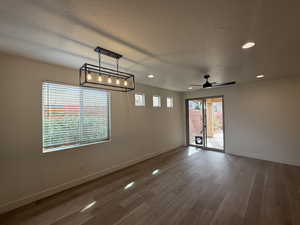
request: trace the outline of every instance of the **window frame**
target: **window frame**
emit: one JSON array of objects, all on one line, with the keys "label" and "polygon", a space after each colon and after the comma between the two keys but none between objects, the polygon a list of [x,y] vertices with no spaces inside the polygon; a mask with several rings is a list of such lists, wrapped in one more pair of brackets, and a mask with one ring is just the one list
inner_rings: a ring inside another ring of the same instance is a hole
[{"label": "window frame", "polygon": [[43,140],[44,136],[44,114],[43,93],[43,85],[46,83],[62,85],[69,86],[78,87],[86,89],[90,89],[99,90],[99,88],[87,87],[77,86],[73,84],[69,84],[67,83],[54,81],[44,80],[43,82],[42,80],[41,91],[41,120],[42,124],[41,129],[42,130],[41,145],[42,153],[44,154],[59,151],[65,150],[78,149],[82,147],[94,145],[104,143],[111,142],[112,138],[112,131],[111,120],[112,116],[111,114],[112,96],[110,91],[104,89],[100,89],[100,90],[108,93],[107,104],[108,104],[107,111],[108,116],[107,117],[108,120],[107,125],[108,132],[107,133],[107,138],[97,141],[89,143],[83,143],[55,147],[48,149],[44,149],[44,144]]},{"label": "window frame", "polygon": [[[134,92],[134,106],[137,107],[145,107],[146,105],[146,98],[145,94],[140,92],[136,92],[135,94]],[[135,99],[136,95],[142,95],[143,97],[143,105],[136,105],[136,97]]]},{"label": "window frame", "polygon": [[[174,98],[170,96],[167,96],[166,99],[166,107],[170,109],[174,107]],[[171,106],[168,106],[168,99],[171,99]]]},{"label": "window frame", "polygon": [[[162,107],[161,100],[161,96],[157,95],[153,95],[152,98],[152,107],[155,108],[161,108]],[[154,98],[157,97],[158,97],[159,101],[159,105],[157,106],[154,105]]]}]

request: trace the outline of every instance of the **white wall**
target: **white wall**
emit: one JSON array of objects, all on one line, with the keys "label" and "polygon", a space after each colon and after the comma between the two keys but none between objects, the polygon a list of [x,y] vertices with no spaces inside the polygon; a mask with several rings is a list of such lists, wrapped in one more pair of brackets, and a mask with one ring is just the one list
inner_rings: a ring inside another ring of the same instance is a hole
[{"label": "white wall", "polygon": [[300,165],[300,146],[299,148],[300,134],[300,78],[292,77],[294,78],[275,80],[259,80],[254,83],[246,84],[234,87],[219,88],[190,92],[185,93],[184,99],[189,98],[220,95],[224,95],[225,127],[225,149],[227,153],[251,157],[296,165]]},{"label": "white wall", "polygon": [[[0,54],[1,76],[0,88],[1,104],[0,116],[1,120],[0,135],[1,139],[0,162],[0,212],[3,212],[62,190],[147,158],[183,145],[184,141],[184,133],[182,125],[183,111],[183,94],[142,85],[137,85],[137,91],[146,93],[146,107],[134,107],[133,92],[127,94],[112,92],[112,141],[108,143],[93,145],[75,149],[54,152],[43,154],[42,149],[41,84],[45,80],[64,82],[70,84],[78,84],[78,71],[5,54]],[[151,108],[151,96],[154,94],[162,96],[163,108]],[[174,96],[174,109],[166,109],[166,96]]]}]

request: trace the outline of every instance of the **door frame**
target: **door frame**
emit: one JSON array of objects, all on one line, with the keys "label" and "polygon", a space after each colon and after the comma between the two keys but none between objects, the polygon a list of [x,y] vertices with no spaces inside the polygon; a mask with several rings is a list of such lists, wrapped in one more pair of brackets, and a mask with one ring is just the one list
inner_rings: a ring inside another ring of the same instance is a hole
[{"label": "door frame", "polygon": [[[221,152],[225,153],[226,152],[225,149],[226,144],[225,143],[225,120],[224,101],[224,95],[217,95],[215,96],[208,96],[192,98],[185,99],[185,103],[186,119],[186,140],[187,146],[191,146],[201,148],[205,150],[207,150]],[[203,146],[199,146],[192,144],[190,144],[189,123],[189,108],[188,102],[191,100],[202,100],[203,102],[202,112],[203,116],[203,121],[205,121],[206,113],[204,113],[206,105],[206,99],[208,99],[209,98],[222,98],[222,109],[223,129],[223,150],[221,150],[219,149],[206,147],[206,131],[207,133],[206,127],[202,129],[204,129],[204,136],[203,141],[204,139],[204,144]]]}]

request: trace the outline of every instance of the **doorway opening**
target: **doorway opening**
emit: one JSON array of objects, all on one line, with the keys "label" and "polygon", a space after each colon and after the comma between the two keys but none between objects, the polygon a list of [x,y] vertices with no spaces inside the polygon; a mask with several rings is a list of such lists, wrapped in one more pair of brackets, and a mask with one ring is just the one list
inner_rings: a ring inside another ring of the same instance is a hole
[{"label": "doorway opening", "polygon": [[188,145],[199,147],[210,150],[224,151],[224,101],[223,96],[219,96],[215,97],[210,97],[191,99],[186,99],[187,125],[187,141]]}]

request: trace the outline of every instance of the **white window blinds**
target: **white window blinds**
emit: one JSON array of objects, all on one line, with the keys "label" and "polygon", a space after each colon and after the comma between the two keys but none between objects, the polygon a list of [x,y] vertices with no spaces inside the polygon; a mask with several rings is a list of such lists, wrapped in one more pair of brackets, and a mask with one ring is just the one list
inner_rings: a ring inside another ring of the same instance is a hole
[{"label": "white window blinds", "polygon": [[58,84],[48,82],[44,82],[42,88],[43,100],[43,152],[46,152],[65,149],[99,142],[110,139],[110,93],[106,91],[89,88]]}]

